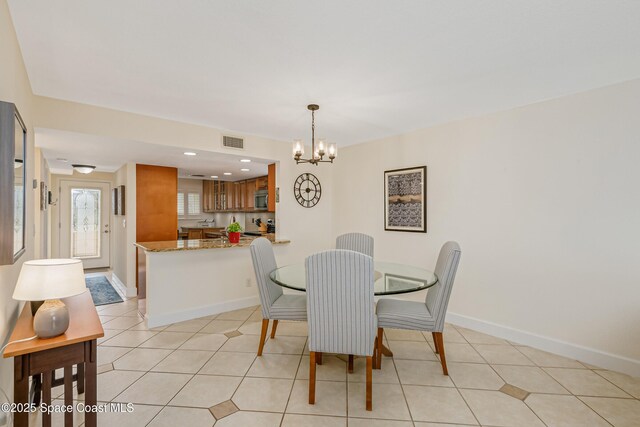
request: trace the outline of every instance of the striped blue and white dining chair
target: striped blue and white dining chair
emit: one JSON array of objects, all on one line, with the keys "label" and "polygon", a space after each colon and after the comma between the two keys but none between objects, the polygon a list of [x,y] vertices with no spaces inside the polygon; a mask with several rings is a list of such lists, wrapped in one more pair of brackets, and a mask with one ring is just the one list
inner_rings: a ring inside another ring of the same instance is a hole
[{"label": "striped blue and white dining chair", "polygon": [[306,260],[307,310],[309,333],[310,366],[309,383],[309,404],[315,404],[316,361],[324,352],[361,356],[366,357],[366,408],[371,411],[372,403],[372,371],[374,360],[377,322],[374,305],[374,265],[371,257],[354,251],[344,250],[330,250],[309,256]]},{"label": "striped blue and white dining chair", "polygon": [[[446,312],[461,254],[461,249],[457,242],[449,241],[442,246],[437,261],[435,271],[438,281],[435,285],[428,290],[425,302],[405,301],[394,299],[382,299],[378,301],[376,312],[378,317],[378,352],[380,355],[384,328],[391,328],[424,331],[432,332],[436,353],[439,354],[444,376],[448,375],[443,338],[443,331]],[[381,366],[380,357],[377,361],[377,369]]]},{"label": "striped blue and white dining chair", "polygon": [[261,356],[263,349],[270,319],[274,319],[271,332],[271,338],[275,338],[278,320],[307,321],[306,295],[293,295],[283,294],[282,288],[270,280],[270,273],[277,268],[277,265],[271,242],[265,238],[261,237],[254,240],[251,244],[250,249],[260,297],[263,316],[261,334],[258,351],[258,356]]},{"label": "striped blue and white dining chair", "polygon": [[348,233],[341,235],[336,238],[336,249],[341,249],[350,250],[362,253],[371,257],[374,255],[374,237],[361,233],[354,232],[352,233]]}]

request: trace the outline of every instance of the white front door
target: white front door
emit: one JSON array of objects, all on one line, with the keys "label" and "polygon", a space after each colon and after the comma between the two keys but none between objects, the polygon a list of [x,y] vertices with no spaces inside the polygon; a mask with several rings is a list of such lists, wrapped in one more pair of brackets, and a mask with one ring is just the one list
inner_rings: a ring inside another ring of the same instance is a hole
[{"label": "white front door", "polygon": [[60,208],[60,256],[64,258],[75,258],[82,259],[84,268],[101,268],[110,266],[110,183],[71,181],[62,180],[61,183],[59,204]]}]

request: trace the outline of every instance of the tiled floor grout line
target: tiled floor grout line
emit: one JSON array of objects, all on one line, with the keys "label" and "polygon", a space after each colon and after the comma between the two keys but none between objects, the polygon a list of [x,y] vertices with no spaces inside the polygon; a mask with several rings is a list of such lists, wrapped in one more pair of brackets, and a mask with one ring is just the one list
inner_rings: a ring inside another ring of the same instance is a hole
[{"label": "tiled floor grout line", "polygon": [[[291,397],[292,392],[296,382],[297,375],[300,370],[302,362],[302,355],[298,364],[298,366],[292,382],[292,385],[287,398],[287,403],[286,401],[285,407],[279,426],[281,427],[284,421],[284,419],[288,409]],[[308,341],[308,337],[305,341],[303,348],[302,354],[304,353],[304,346],[306,346]]]},{"label": "tiled floor grout line", "polygon": [[[192,374],[188,381],[186,381],[184,385],[168,400],[166,404],[161,405],[157,405],[162,407],[152,418],[146,425],[148,425],[159,415],[178,394],[183,390],[186,385],[190,383],[190,382],[195,376],[195,374]],[[143,378],[148,372],[139,378]]]},{"label": "tiled floor grout line", "polygon": [[605,380],[620,391],[629,397],[611,396],[591,396],[579,394],[576,394],[563,386],[572,395],[576,397],[582,396],[585,397],[613,398],[624,399],[634,399],[634,397],[618,386],[607,379],[598,374],[591,369],[585,368],[586,369],[575,368],[553,367],[540,367],[543,371],[557,382],[558,380],[546,370],[548,369],[574,369],[584,371],[586,370],[594,373]]},{"label": "tiled floor grout line", "polygon": [[[400,379],[400,375],[398,371],[397,367],[393,359],[393,357],[391,361],[391,362],[398,378],[398,382],[403,395],[405,405],[409,414],[410,419],[412,424],[415,426],[415,421],[413,417],[413,414],[410,407],[409,406],[404,387],[401,380]],[[382,358],[383,356],[384,355],[380,354],[377,356],[381,358],[380,369],[382,369]],[[427,344],[429,345],[428,341]]]},{"label": "tiled floor grout line", "polygon": [[[451,380],[454,384],[455,389],[460,397],[461,397],[468,409],[473,416],[477,423],[477,425],[482,426],[482,424],[478,418],[478,417],[469,404],[464,396],[460,391],[460,389],[456,386],[455,385],[455,381]],[[445,359],[446,357],[446,345],[445,347]]]},{"label": "tiled floor grout line", "polygon": [[[138,372],[145,372],[140,377],[130,385],[123,390],[110,401],[112,401],[125,392],[149,373],[154,372],[152,369],[157,366],[161,363],[188,341],[196,335],[199,331],[203,329],[207,326],[217,318],[217,315],[215,318],[210,320],[210,321],[196,332],[193,332],[189,338],[182,343],[177,347],[173,349],[166,349],[172,351],[168,354],[149,369],[145,371],[135,371]],[[166,404],[162,405],[149,405],[152,406],[162,406],[162,409],[155,414],[152,418],[147,425],[151,423],[162,411],[190,382],[202,369],[209,361],[219,350],[222,345],[216,351],[212,352],[211,356],[207,360],[200,368],[196,373],[188,373],[190,376],[189,380],[172,396]],[[166,331],[166,328],[165,328],[142,342],[128,352],[119,357],[112,362],[113,363],[136,348],[144,348],[146,347],[139,347],[145,342],[157,335],[161,332],[183,332],[181,331]],[[235,394],[242,383],[241,379],[232,396]],[[186,374],[184,373],[166,372],[172,374]],[[132,328],[137,326],[140,322],[137,324],[130,327]],[[158,373],[164,373],[162,372],[156,372]]]},{"label": "tiled floor grout line", "polygon": [[[548,426],[534,410],[527,404],[526,399],[526,398],[521,400],[524,405],[538,418],[543,425]],[[509,384],[509,383],[506,379],[501,376],[499,372],[495,369],[493,365],[489,364],[488,365],[492,370],[501,380],[505,382],[505,384]],[[565,388],[563,386],[558,383],[563,389]]]},{"label": "tiled floor grout line", "polygon": [[576,398],[586,406],[594,413],[596,414],[605,421],[605,422],[613,427],[615,427],[614,425],[605,418],[598,412],[593,408],[586,402],[578,396],[575,396]]},{"label": "tiled floor grout line", "polygon": [[636,399],[635,397],[619,386],[610,381],[609,379],[599,374],[596,370],[592,369],[589,368],[590,371],[602,378],[609,383],[620,390],[632,399]]},{"label": "tiled floor grout line", "polygon": [[[111,348],[127,348],[126,352],[113,359],[113,370],[141,372],[142,374],[138,379],[118,393],[111,401],[116,399],[149,373],[178,374],[189,375],[189,379],[185,383],[169,400],[166,404],[159,405],[155,404],[135,404],[160,407],[160,409],[148,422],[150,423],[159,416],[163,409],[170,405],[171,401],[198,375],[220,375],[203,373],[202,370],[217,353],[234,352],[238,350],[221,350],[229,341],[230,339],[225,340],[215,351],[209,350],[199,350],[198,348],[184,349],[179,348],[199,334],[216,335],[222,335],[225,333],[220,331],[212,333],[202,331],[217,320],[228,320],[226,319],[219,319],[217,315],[195,331],[188,330],[184,331],[167,331],[167,327],[161,330],[157,331],[151,336],[138,343],[135,347],[125,345],[117,346],[110,346],[108,341],[115,338],[124,332],[129,331],[149,331],[149,329],[137,329],[144,320],[122,330],[111,329],[117,332],[99,345]],[[603,399],[608,397],[599,395],[594,396],[582,395],[577,395],[567,389],[554,377],[548,373],[545,366],[539,365],[529,358],[519,347],[525,348],[525,345],[516,345],[505,340],[505,343],[485,343],[479,342],[474,344],[467,339],[464,334],[451,325],[450,325],[469,346],[482,362],[476,361],[449,362],[456,363],[474,365],[488,365],[493,373],[505,383],[508,383],[497,370],[495,366],[510,366],[535,368],[540,370],[557,385],[563,390],[567,390],[568,395],[548,393],[535,392],[531,394],[551,396],[571,396],[577,399],[591,412],[594,412],[608,424],[611,424],[602,415],[580,398],[583,397],[591,397]],[[200,366],[195,372],[184,372],[152,371],[152,369],[159,365],[178,350],[189,351],[206,351],[212,353]],[[289,407],[294,387],[302,368],[302,362],[304,355],[304,349],[308,342],[308,336],[306,336],[302,351],[297,354],[295,352],[273,353],[265,353],[265,355],[290,355],[297,356],[298,364],[292,378],[285,378],[266,376],[262,377],[249,374],[257,359],[255,356],[242,376],[238,385],[233,392],[232,397],[236,395],[245,378],[256,378],[286,380],[291,381],[291,387],[289,391],[283,412],[259,411],[251,410],[248,412],[260,412],[277,413],[282,416],[280,419],[280,426],[284,423],[286,414]],[[155,350],[160,349],[169,351],[167,355],[162,358],[150,368],[145,370],[115,369],[115,362],[128,355],[136,348]],[[527,360],[531,365],[496,363],[489,363],[485,357],[476,349],[477,345],[486,346],[492,346],[507,345],[513,348]],[[182,342],[175,348],[157,347],[140,347],[145,343],[162,332],[190,334],[187,339]],[[591,371],[621,392],[625,396],[611,396],[610,399],[640,400],[612,381],[600,374],[597,369],[585,366],[583,367],[569,367],[559,366],[556,368]],[[321,416],[347,418],[347,423],[350,416],[349,411],[349,387],[363,382],[358,380],[353,381],[349,381],[349,376],[345,368],[346,406],[346,415],[342,417],[338,415],[314,414],[299,414],[306,416]],[[419,359],[411,359],[399,358],[397,356],[392,361],[395,373],[402,390],[405,405],[409,412],[411,422],[415,423],[411,409],[408,404],[404,388],[405,384],[401,383],[399,372],[394,360],[411,360],[423,362],[438,362],[438,356],[435,361]],[[251,326],[250,333],[241,333],[247,336],[256,336],[254,324],[260,321],[254,318],[254,313],[260,310],[258,305],[245,319],[239,326],[233,329],[238,331],[244,327]],[[462,394],[460,390],[472,390],[487,391],[492,389],[482,388],[470,388],[460,387],[451,379],[453,387],[437,386],[428,386],[432,387],[455,388],[478,423],[480,421]],[[403,342],[426,342],[428,346],[433,350],[433,346],[426,336],[422,334],[424,340],[408,339],[402,339],[405,337],[400,335],[401,339],[390,340],[385,336],[387,342],[391,348],[394,341]],[[133,316],[125,316],[136,309],[132,309],[116,316],[105,314],[103,315],[111,317],[106,323],[112,322],[119,318],[135,317]],[[528,409],[535,414],[542,423],[546,425],[535,411],[524,401],[523,401]],[[472,337],[473,341],[482,341],[482,336]],[[285,337],[301,337],[301,335],[277,335]],[[445,342],[445,352],[447,344],[464,344],[456,342]],[[193,408],[188,406],[179,405],[180,408]],[[251,353],[246,351],[239,351],[242,353]],[[199,407],[192,407],[195,409],[204,409]],[[234,375],[227,375],[231,377],[238,377]],[[268,336],[265,343],[269,341],[269,336]],[[125,324],[126,320],[122,320],[123,324]],[[119,311],[115,308],[113,311]],[[411,349],[410,345],[407,349]],[[377,383],[373,383],[375,387]]]}]

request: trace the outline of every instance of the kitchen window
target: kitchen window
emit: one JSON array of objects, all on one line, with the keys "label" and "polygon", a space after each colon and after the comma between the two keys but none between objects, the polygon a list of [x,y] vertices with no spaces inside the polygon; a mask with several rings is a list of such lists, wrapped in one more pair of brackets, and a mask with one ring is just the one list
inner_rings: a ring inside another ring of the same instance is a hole
[{"label": "kitchen window", "polygon": [[183,217],[199,215],[201,214],[201,197],[200,193],[194,192],[189,192],[187,193],[179,191],[177,201],[177,212],[179,217]]}]

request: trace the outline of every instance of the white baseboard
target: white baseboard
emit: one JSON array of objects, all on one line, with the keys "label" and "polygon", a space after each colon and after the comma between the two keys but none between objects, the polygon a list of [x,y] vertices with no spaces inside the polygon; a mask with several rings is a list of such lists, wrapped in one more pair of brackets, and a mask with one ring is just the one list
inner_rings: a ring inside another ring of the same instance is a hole
[{"label": "white baseboard", "polygon": [[112,280],[112,284],[116,286],[119,293],[127,298],[131,298],[137,296],[137,289],[128,287],[118,278],[116,274],[112,272],[111,275]]},{"label": "white baseboard", "polygon": [[538,349],[570,358],[607,369],[625,373],[634,376],[640,377],[640,361],[575,344],[570,343],[501,325],[471,317],[449,312],[446,317],[446,321],[452,324],[481,332]]},{"label": "white baseboard", "polygon": [[254,306],[260,304],[259,296],[254,296],[238,299],[228,301],[211,305],[203,306],[193,309],[158,315],[152,315],[146,314],[147,323],[149,328],[163,326],[175,323],[230,311]]}]

